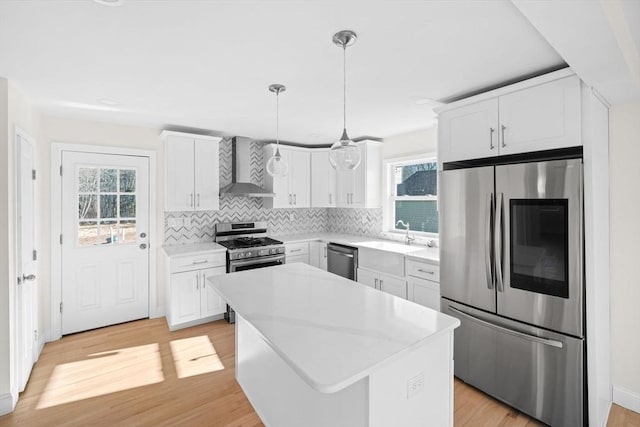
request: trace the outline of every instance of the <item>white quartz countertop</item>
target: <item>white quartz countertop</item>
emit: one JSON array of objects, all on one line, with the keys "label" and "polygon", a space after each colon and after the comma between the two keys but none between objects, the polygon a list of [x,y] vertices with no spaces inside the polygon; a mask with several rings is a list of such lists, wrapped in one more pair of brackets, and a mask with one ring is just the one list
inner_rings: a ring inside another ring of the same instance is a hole
[{"label": "white quartz countertop", "polygon": [[311,241],[320,241],[328,243],[330,242],[352,246],[397,253],[407,256],[419,261],[425,261],[435,263],[439,263],[439,252],[438,248],[430,248],[419,245],[407,245],[403,243],[384,239],[362,236],[333,233],[318,232],[314,233],[309,233],[290,235],[277,235],[273,237],[283,241],[285,244],[296,243]]},{"label": "white quartz countertop", "polygon": [[179,245],[169,245],[163,246],[163,250],[169,257],[191,255],[200,253],[205,252],[226,252],[226,248],[216,243],[212,242],[206,243],[198,243]]},{"label": "white quartz countertop", "polygon": [[452,330],[460,324],[455,318],[302,263],[294,263],[209,277],[209,282],[236,311],[255,328],[269,346],[307,383],[319,392],[332,393],[340,390],[375,372],[378,367],[423,344],[435,336]]}]

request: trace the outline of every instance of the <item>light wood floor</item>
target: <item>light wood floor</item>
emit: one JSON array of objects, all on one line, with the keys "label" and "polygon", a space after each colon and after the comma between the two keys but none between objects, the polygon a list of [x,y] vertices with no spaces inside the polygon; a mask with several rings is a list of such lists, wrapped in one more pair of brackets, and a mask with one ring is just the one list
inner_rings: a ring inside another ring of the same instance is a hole
[{"label": "light wood floor", "polygon": [[[65,337],[59,341],[47,344],[34,368],[26,390],[22,393],[15,411],[11,414],[0,417],[0,426],[87,426],[91,425],[162,426],[262,426],[260,421],[235,380],[234,353],[234,327],[221,321],[170,333],[163,318],[133,322]],[[469,386],[456,380],[454,426],[537,426],[541,424]],[[608,427],[640,427],[640,415],[613,405]]]}]

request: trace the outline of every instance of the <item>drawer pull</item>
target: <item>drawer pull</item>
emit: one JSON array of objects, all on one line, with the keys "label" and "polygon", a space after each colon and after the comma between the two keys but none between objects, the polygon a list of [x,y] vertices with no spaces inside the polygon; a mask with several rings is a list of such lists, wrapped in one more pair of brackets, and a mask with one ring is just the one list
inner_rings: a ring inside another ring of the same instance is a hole
[{"label": "drawer pull", "polygon": [[208,260],[204,259],[206,260],[197,260],[192,262],[192,265],[203,264],[208,263]]},{"label": "drawer pull", "polygon": [[302,250],[303,249],[300,248],[296,249],[290,250],[291,253],[297,252],[301,252]]},{"label": "drawer pull", "polygon": [[417,271],[424,273],[433,275],[434,274],[436,273],[433,271],[421,269],[417,269]]}]

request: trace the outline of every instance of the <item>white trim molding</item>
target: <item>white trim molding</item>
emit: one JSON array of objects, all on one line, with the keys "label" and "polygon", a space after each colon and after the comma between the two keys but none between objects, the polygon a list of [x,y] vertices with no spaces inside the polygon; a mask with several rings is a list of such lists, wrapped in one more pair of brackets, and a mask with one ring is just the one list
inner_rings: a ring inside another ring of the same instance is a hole
[{"label": "white trim molding", "polygon": [[62,291],[61,278],[61,265],[60,236],[62,232],[61,204],[62,184],[60,169],[62,162],[62,152],[66,151],[147,157],[149,161],[149,296],[149,318],[162,317],[165,309],[157,307],[158,282],[157,277],[157,246],[161,236],[156,236],[157,224],[157,191],[156,178],[157,168],[156,151],[149,150],[67,143],[52,143],[51,148],[51,166],[50,170],[51,188],[51,225],[50,229],[51,237],[51,278],[50,303],[51,311],[49,332],[47,336],[47,341],[54,341],[60,339],[62,335],[61,314],[59,309],[60,299],[55,296],[60,296]]},{"label": "white trim molding", "polygon": [[11,393],[7,393],[0,395],[0,416],[13,412],[17,403],[18,399],[18,391],[13,389]]},{"label": "white trim molding", "polygon": [[613,385],[613,402],[627,409],[640,413],[640,394],[634,392],[619,386]]}]

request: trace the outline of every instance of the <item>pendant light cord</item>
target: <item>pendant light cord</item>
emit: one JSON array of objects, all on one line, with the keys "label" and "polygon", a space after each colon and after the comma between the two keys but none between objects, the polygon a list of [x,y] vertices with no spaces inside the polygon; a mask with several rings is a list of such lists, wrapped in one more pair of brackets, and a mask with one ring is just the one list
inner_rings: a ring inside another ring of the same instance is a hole
[{"label": "pendant light cord", "polygon": [[276,93],[276,130],[277,146],[277,150],[279,147],[279,89]]},{"label": "pendant light cord", "polygon": [[346,46],[346,42],[343,46],[343,127],[346,131]]}]

